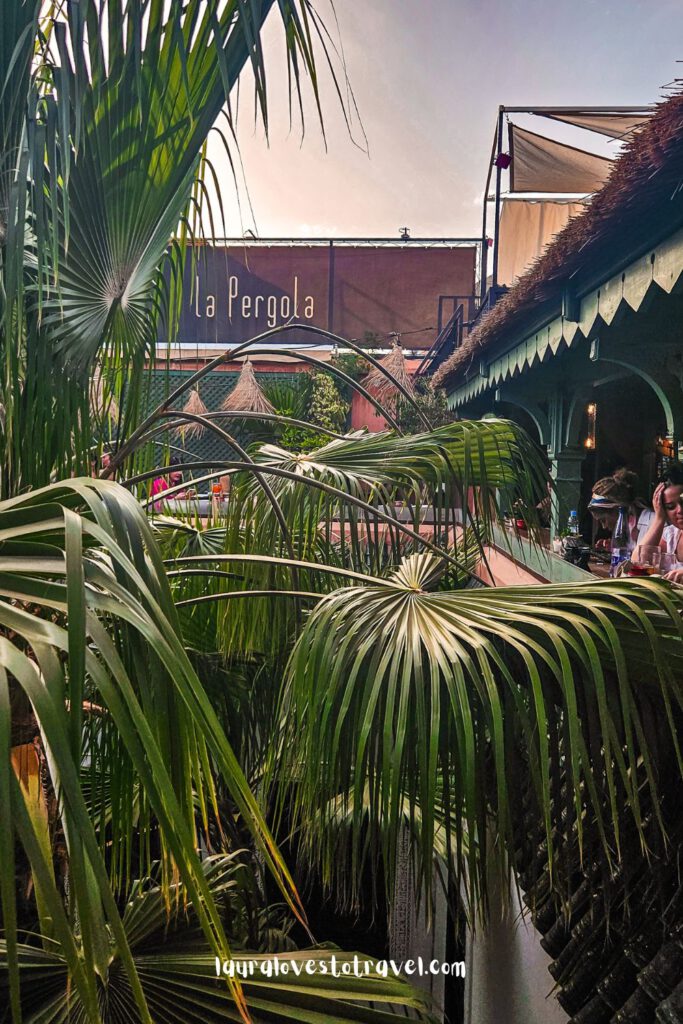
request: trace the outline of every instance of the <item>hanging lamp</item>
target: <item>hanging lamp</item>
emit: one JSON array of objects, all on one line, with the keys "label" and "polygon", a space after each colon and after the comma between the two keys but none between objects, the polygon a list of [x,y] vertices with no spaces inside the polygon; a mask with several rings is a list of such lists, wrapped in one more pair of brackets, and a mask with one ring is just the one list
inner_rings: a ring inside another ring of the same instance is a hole
[{"label": "hanging lamp", "polygon": [[236,386],[224,400],[220,408],[225,411],[237,411],[263,413],[274,413],[274,407],[267,398],[257,380],[250,360],[247,358],[243,364]]},{"label": "hanging lamp", "polygon": [[[403,349],[398,342],[394,342],[390,353],[383,357],[380,361],[380,366],[386,369],[405,390],[412,396],[415,392],[412,378],[407,368]],[[370,371],[361,382],[362,386],[369,390],[378,400],[394,399],[398,397],[400,391],[391,379],[381,372],[379,368],[373,366]]]},{"label": "hanging lamp", "polygon": [[[202,416],[206,414],[208,410],[200,395],[197,387],[193,387],[190,391],[188,398],[182,410],[183,413]],[[190,421],[177,428],[177,434],[183,438],[200,436],[204,434],[206,428],[201,424],[194,421]]]}]

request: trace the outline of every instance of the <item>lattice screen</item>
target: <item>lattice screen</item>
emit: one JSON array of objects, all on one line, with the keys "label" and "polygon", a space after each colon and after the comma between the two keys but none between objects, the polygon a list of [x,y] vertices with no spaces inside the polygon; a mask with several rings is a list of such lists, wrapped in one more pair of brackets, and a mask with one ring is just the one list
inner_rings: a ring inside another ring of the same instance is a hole
[{"label": "lattice screen", "polygon": [[[231,451],[222,439],[207,431],[203,435],[188,437],[183,444],[182,438],[175,434],[168,436],[168,440],[177,450],[171,452],[179,458],[183,458],[183,452],[195,459],[208,461],[231,458]],[[200,396],[209,411],[218,411],[227,394],[234,388],[238,378],[238,372],[219,372],[210,373],[202,379],[199,385]],[[152,370],[151,375],[149,405],[151,409],[184,381],[191,377],[194,371],[174,370]],[[263,387],[275,381],[286,383],[294,382],[300,375],[296,373],[258,372],[257,379]],[[224,426],[243,445],[248,444],[254,438],[249,432],[239,427],[235,421],[230,422],[226,420]],[[188,397],[186,392],[174,407],[182,408]]]}]

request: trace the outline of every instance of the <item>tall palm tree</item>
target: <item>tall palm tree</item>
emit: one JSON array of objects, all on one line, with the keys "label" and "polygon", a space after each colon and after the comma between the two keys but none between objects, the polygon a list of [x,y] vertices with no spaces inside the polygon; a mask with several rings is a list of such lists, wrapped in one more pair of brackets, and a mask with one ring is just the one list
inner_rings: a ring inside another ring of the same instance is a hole
[{"label": "tall palm tree", "polygon": [[[3,6],[3,36],[0,48],[0,233],[2,285],[0,311],[3,494],[47,483],[52,472],[88,471],[93,426],[116,409],[114,431],[125,435],[139,414],[144,361],[152,357],[161,322],[172,332],[181,302],[184,240],[202,228],[199,212],[210,171],[204,155],[207,136],[223,110],[232,131],[231,91],[245,65],[252,70],[257,108],[268,128],[266,69],[259,35],[268,13],[281,19],[292,100],[301,99],[302,79],[307,76],[317,102],[318,84],[314,56],[316,39],[325,50],[325,36],[309,0],[228,0],[224,3],[162,3],[158,0],[91,0],[48,7],[42,22],[40,0],[12,0]],[[89,381],[98,380],[99,401],[91,403]]]},{"label": "tall palm tree", "polygon": [[[0,701],[2,803],[7,812],[0,882],[12,1016],[20,1017],[13,843],[18,837],[37,895],[38,927],[45,943],[56,942],[88,1019],[99,1020],[99,989],[111,962],[109,935],[142,1019],[151,1019],[116,901],[131,879],[134,836],[139,845],[138,868],[147,869],[153,853],[161,857],[163,893],[180,876],[212,950],[225,956],[229,943],[196,854],[199,832],[216,813],[216,785],[225,787],[294,913],[302,916],[298,896],[240,768],[183,649],[166,579],[144,515],[133,499],[111,484],[68,478],[89,471],[95,421],[114,418],[122,433],[134,422],[141,398],[140,369],[152,353],[162,316],[171,325],[179,300],[178,268],[185,251],[172,240],[191,231],[206,170],[204,143],[244,65],[252,67],[258,106],[267,125],[266,79],[260,32],[271,7],[281,17],[292,90],[298,94],[303,73],[318,93],[312,41],[321,30],[308,0],[167,4],[149,0],[72,3],[45,9],[35,0],[16,0],[4,5],[0,65],[0,380],[3,520]],[[106,827],[92,819],[82,785],[83,763],[93,770],[106,759],[114,805]],[[17,722],[39,735],[27,779],[13,770]],[[54,877],[50,843],[62,834],[68,873],[63,892]],[[229,983],[239,1015],[248,1015],[238,982]],[[42,813],[49,797],[53,814]],[[69,482],[48,484],[57,475]]]}]

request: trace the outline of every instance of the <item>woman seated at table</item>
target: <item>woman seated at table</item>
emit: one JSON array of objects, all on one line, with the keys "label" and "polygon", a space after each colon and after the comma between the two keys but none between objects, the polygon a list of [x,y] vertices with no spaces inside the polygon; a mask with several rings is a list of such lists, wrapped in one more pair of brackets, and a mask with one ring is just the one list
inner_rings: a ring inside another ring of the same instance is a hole
[{"label": "woman seated at table", "polygon": [[623,466],[610,476],[601,478],[593,486],[591,500],[588,507],[598,525],[595,547],[609,550],[613,531],[616,524],[620,508],[626,508],[628,513],[631,547],[639,541],[643,543],[643,538],[653,518],[654,514],[638,496],[639,487],[637,474]]},{"label": "woman seated at table", "polygon": [[[170,471],[167,475],[161,475],[153,480],[151,492],[153,497],[159,496],[168,490],[182,484],[183,480],[183,472],[173,467],[178,466],[178,460],[174,458],[171,461]],[[185,490],[175,491],[172,496],[175,499],[182,499],[188,496]],[[164,501],[156,501],[154,504],[154,511],[162,511],[164,507]]]},{"label": "woman seated at table", "polygon": [[648,530],[640,539],[640,543],[645,546],[658,546],[668,554],[670,571],[666,574],[666,578],[678,583],[683,583],[683,464],[674,461],[668,467],[653,496],[654,517]]}]

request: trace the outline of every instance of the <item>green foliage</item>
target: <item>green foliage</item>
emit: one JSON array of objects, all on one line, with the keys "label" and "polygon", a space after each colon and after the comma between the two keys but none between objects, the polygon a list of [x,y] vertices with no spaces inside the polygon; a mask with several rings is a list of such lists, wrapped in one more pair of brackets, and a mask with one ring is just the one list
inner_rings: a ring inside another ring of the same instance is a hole
[{"label": "green foliage", "polygon": [[[296,94],[306,73],[318,98],[312,41],[326,39],[308,0],[166,4],[156,0],[91,0],[50,7],[39,33],[37,2],[7,0],[0,45],[0,495],[0,872],[4,939],[0,951],[4,1019],[50,1022],[247,1020],[250,1006],[258,1020],[394,1022],[394,1005],[425,1013],[424,1002],[402,982],[378,979],[218,982],[213,955],[288,944],[287,922],[302,911],[263,808],[279,808],[299,840],[310,871],[358,896],[364,867],[393,885],[398,841],[407,833],[419,888],[429,893],[435,860],[446,886],[463,885],[472,913],[486,903],[492,863],[508,870],[522,800],[531,801],[541,822],[550,873],[562,842],[618,871],[626,827],[646,846],[645,820],[660,827],[658,746],[674,749],[669,770],[682,773],[676,726],[683,672],[680,590],[655,579],[493,590],[473,586],[488,532],[515,499],[529,509],[530,535],[548,474],[536,448],[520,428],[504,421],[451,422],[443,394],[420,381],[417,403],[435,429],[424,431],[410,402],[398,403],[403,435],[343,434],[350,399],[324,370],[305,376],[296,388],[269,389],[276,412],[251,455],[229,441],[230,421],[203,420],[229,449],[198,482],[227,475],[232,486],[219,524],[148,518],[130,491],[84,477],[96,436],[140,445],[145,460],[159,431],[173,429],[164,410],[140,424],[145,374],[160,324],[173,332],[182,299],[181,268],[210,170],[204,158],[207,134],[247,61],[254,74],[257,104],[268,123],[260,27],[273,5],[282,20],[290,82]],[[11,761],[20,701],[44,757],[40,783],[50,790],[49,820],[41,813],[40,791],[21,784]],[[30,879],[29,921],[17,913],[17,873]],[[344,354],[336,363],[356,381],[367,371],[361,358]],[[65,881],[57,876],[49,841],[63,836]],[[265,879],[273,880],[286,912],[267,903]],[[657,731],[647,719],[650,698],[662,714]],[[222,851],[221,860],[200,863],[200,848]]]},{"label": "green foliage", "polygon": [[[133,496],[114,483],[74,479],[0,504],[0,519],[6,539],[0,564],[0,785],[0,799],[6,811],[0,867],[0,889],[11,979],[17,971],[13,839],[17,837],[39,885],[48,916],[40,921],[43,934],[59,941],[74,985],[93,1022],[97,1020],[95,975],[106,970],[106,934],[116,943],[132,996],[147,1020],[143,996],[117,908],[115,893],[130,882],[132,837],[139,840],[143,866],[148,868],[152,835],[162,852],[162,887],[166,893],[175,874],[182,878],[210,946],[222,956],[229,948],[197,858],[196,799],[204,832],[215,803],[215,779],[221,777],[252,836],[295,907],[293,888],[260,811],[180,641],[179,628],[166,577],[145,515]],[[68,850],[70,914],[65,911],[52,867],[37,837],[28,799],[8,764],[12,729],[10,683],[28,697],[46,750],[53,783],[60,795],[60,820]],[[80,764],[87,749],[96,793],[105,768],[110,774],[112,830],[96,832],[81,790]],[[98,715],[84,717],[85,706],[101,709]]]},{"label": "green foliage", "polygon": [[[413,1009],[412,1020],[433,1021],[426,1001],[402,979],[384,978],[375,971],[359,978],[332,975],[355,956],[331,948],[293,949],[275,906],[266,914],[254,913],[255,879],[242,854],[205,859],[203,869],[206,885],[228,926],[235,972],[244,975],[244,994],[256,1021],[280,1021],[284,1024],[345,1024],[362,1019],[367,1024],[399,1024],[406,1019],[404,1010]],[[126,902],[122,923],[152,1022],[175,1021],[187,1024],[241,1020],[225,977],[217,977],[215,957],[198,930],[196,908],[181,885],[174,885],[169,894],[151,878],[134,882]],[[28,1020],[54,1024],[67,1020],[80,1024],[91,1024],[96,1019],[79,991],[71,988],[68,960],[59,942],[47,942],[45,948],[20,943],[17,954],[26,983],[22,991],[22,1008]],[[101,1000],[100,1018],[104,1024],[128,1024],[139,1019],[139,1011],[115,942],[109,940],[106,997]],[[0,994],[7,991],[8,948],[0,941]],[[276,978],[260,966],[272,958],[286,966]],[[305,973],[304,964],[312,959],[326,968],[314,974]],[[168,895],[174,908],[169,921]]]},{"label": "green foliage", "polygon": [[[635,826],[643,842],[644,807],[658,808],[659,792],[654,767],[656,751],[644,733],[650,701],[638,699],[643,685],[656,686],[669,712],[669,742],[676,743],[676,727],[670,712],[679,695],[669,676],[672,659],[680,660],[682,598],[663,581],[553,586],[436,592],[443,565],[430,553],[408,557],[390,577],[338,590],[317,604],[297,642],[290,661],[285,702],[289,730],[282,748],[282,776],[297,779],[293,790],[296,816],[311,864],[320,864],[328,883],[344,874],[335,822],[341,813],[352,823],[347,877],[354,897],[363,866],[383,867],[390,896],[406,814],[419,878],[429,892],[437,837],[454,882],[474,912],[485,909],[492,863],[499,861],[505,878],[523,793],[539,810],[550,863],[557,838],[573,828],[581,851],[589,822],[591,856],[618,857],[620,829]],[[566,799],[552,802],[550,771],[553,738],[559,720],[562,733]],[[618,687],[606,685],[610,669],[618,678]],[[498,838],[494,850],[488,849],[489,832]],[[636,770],[640,761],[649,766],[644,776]],[[589,741],[596,730],[602,743]],[[613,828],[618,850],[611,847]]]},{"label": "green foliage", "polygon": [[313,379],[313,389],[309,409],[309,415],[311,423],[339,432],[343,430],[349,409],[348,402],[344,401],[334,380],[329,374],[319,372],[312,375]]},{"label": "green foliage", "polygon": [[[418,408],[427,418],[432,427],[436,428],[456,420],[456,414],[448,407],[446,394],[444,389],[435,387],[429,378],[419,377],[415,382],[415,402]],[[420,433],[424,428],[424,423],[415,407],[400,397],[397,401],[396,417],[401,428],[406,434]]]},{"label": "green foliage", "polygon": [[[332,365],[340,370],[357,382],[362,380],[371,369],[371,365],[368,361],[358,354],[354,352],[343,352],[334,356],[331,361]],[[338,386],[343,397],[350,402],[353,394],[351,387],[342,381]]]},{"label": "green foliage", "polygon": [[40,5],[28,0],[11,0],[3,5],[3,31],[0,52],[0,398],[4,425],[0,437],[0,496],[47,483],[53,476],[88,471],[89,451],[98,436],[127,436],[143,406],[144,366],[152,356],[161,325],[172,338],[181,306],[185,245],[202,228],[199,211],[212,170],[205,158],[206,138],[224,108],[229,134],[234,131],[230,94],[242,69],[248,64],[254,77],[256,105],[268,130],[264,56],[259,40],[262,25],[271,7],[282,22],[289,87],[301,102],[302,77],[308,76],[316,103],[318,90],[313,48],[326,45],[323,31],[308,0],[251,3],[229,0],[219,6],[199,2],[161,4],[158,0],[107,1],[48,6],[42,29],[52,40],[48,48],[36,25]]},{"label": "green foliage", "polygon": [[[329,374],[322,372],[314,372],[309,375],[311,384],[304,416],[310,423],[334,432],[339,433],[343,431],[351,404],[345,400],[334,378]],[[281,441],[282,447],[297,453],[311,452],[320,446],[322,436],[316,432],[294,427],[290,427],[283,431]]]},{"label": "green foliage", "polygon": [[278,415],[299,419],[305,419],[309,410],[313,389],[313,380],[311,375],[307,373],[299,373],[294,381],[281,382],[276,380],[265,385],[264,392]]}]

